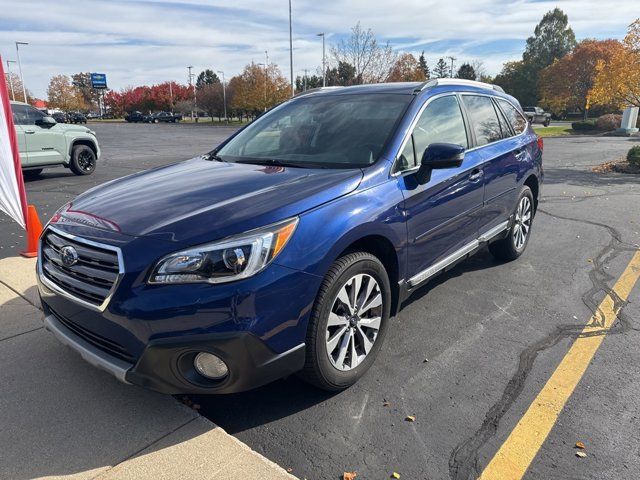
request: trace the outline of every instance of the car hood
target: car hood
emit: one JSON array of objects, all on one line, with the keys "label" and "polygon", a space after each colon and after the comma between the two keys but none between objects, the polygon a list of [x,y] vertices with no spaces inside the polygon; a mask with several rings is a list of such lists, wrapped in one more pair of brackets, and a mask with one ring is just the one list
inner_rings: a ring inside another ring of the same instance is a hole
[{"label": "car hood", "polygon": [[199,158],[139,173],[103,184],[84,193],[67,206],[58,221],[85,225],[135,236],[152,236],[160,239],[193,245],[214,240],[270,224],[301,213],[353,191],[362,180],[362,171],[358,169],[307,169],[218,162]]},{"label": "car hood", "polygon": [[92,131],[88,128],[84,126],[72,124],[65,124],[57,123],[55,127],[65,132],[73,132],[92,133]]}]

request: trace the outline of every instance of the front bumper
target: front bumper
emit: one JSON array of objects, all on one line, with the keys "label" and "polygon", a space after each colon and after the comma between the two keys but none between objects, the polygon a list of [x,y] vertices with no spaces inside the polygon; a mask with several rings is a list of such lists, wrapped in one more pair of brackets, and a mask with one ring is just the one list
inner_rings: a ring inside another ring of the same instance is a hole
[{"label": "front bumper", "polygon": [[[62,343],[79,353],[83,359],[92,365],[109,373],[123,383],[132,384],[167,394],[191,393],[206,394],[235,393],[255,388],[296,372],[305,365],[305,345],[301,344],[285,352],[279,354],[271,350],[262,340],[249,332],[233,332],[214,334],[191,335],[184,337],[151,340],[135,363],[130,363],[107,352],[103,344],[96,337],[57,315],[44,303],[44,326]],[[229,367],[229,375],[220,381],[212,381],[198,375],[193,368],[193,359],[198,352],[208,352],[220,356]]]}]

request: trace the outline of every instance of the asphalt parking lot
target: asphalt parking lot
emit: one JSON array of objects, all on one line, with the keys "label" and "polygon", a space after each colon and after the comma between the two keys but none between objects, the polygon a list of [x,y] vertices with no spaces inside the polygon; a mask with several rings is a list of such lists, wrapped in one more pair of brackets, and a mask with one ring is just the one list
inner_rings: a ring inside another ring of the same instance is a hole
[{"label": "asphalt parking lot", "polygon": [[[640,139],[605,137],[571,137],[545,140],[543,197],[526,253],[514,263],[500,264],[484,251],[418,290],[393,321],[380,356],[368,374],[355,386],[336,395],[319,391],[292,377],[253,391],[229,396],[193,397],[203,414],[254,449],[303,479],[337,479],[346,471],[356,471],[359,479],[382,479],[397,471],[403,479],[441,479],[464,480],[478,477],[511,434],[568,353],[578,335],[640,248],[640,178],[633,175],[591,173],[591,167],[620,157]],[[611,329],[597,333],[603,341],[590,364],[538,450],[534,434],[523,450],[514,451],[516,459],[534,455],[525,479],[637,479],[640,474],[640,333],[640,286],[636,286],[627,302],[613,294],[617,307],[623,307]],[[41,178],[27,183],[27,195],[44,219],[77,194],[97,184],[144,169],[186,159],[209,150],[234,130],[203,125],[132,125],[115,123],[90,125],[96,131],[104,153],[93,176],[78,178],[65,169],[46,170]],[[3,215],[0,219],[0,257],[16,255],[25,242],[19,229]],[[575,442],[584,442],[586,458],[576,457]],[[408,415],[416,416],[414,422],[404,421]]]}]

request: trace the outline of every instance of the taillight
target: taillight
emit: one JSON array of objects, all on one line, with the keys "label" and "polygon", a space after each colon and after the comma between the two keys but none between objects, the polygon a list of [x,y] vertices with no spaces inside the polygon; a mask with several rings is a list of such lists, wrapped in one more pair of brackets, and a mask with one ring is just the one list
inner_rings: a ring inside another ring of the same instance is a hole
[{"label": "taillight", "polygon": [[544,142],[542,137],[537,137],[537,144],[540,151],[542,154],[544,147]]}]

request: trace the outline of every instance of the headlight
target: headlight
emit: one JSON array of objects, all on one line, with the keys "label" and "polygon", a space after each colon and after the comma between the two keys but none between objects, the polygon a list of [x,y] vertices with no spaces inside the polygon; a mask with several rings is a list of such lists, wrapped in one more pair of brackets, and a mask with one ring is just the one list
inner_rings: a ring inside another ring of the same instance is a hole
[{"label": "headlight", "polygon": [[295,230],[298,221],[297,217],[270,226],[218,241],[214,243],[203,245],[174,253],[163,258],[155,266],[147,283],[154,284],[197,283],[222,283],[238,280],[252,276],[264,269],[282,250]]}]

